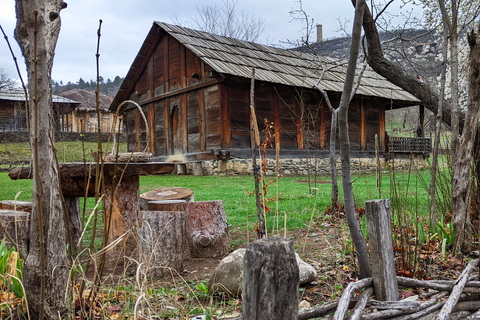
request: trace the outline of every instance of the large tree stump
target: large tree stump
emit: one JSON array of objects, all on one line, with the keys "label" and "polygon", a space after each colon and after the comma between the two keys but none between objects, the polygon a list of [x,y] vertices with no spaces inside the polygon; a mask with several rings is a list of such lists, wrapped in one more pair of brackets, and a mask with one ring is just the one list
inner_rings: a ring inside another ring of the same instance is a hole
[{"label": "large tree stump", "polygon": [[153,211],[141,211],[142,217],[142,224],[138,231],[139,240],[138,246],[140,262],[146,264],[148,276],[162,276],[170,273],[172,268],[179,272],[183,271],[183,262],[189,254],[185,244],[185,213],[169,211],[165,212]]},{"label": "large tree stump", "polygon": [[378,200],[365,201],[366,216],[370,245],[371,267],[372,271],[375,294],[378,300],[383,301],[397,301],[399,297],[394,258],[391,229],[390,216],[390,201],[387,199],[382,199]]},{"label": "large tree stump", "polygon": [[107,217],[110,216],[110,228],[108,236],[108,243],[118,242],[115,246],[107,252],[109,262],[113,262],[118,261],[124,257],[131,257],[137,248],[137,231],[139,223],[139,208],[138,204],[139,176],[123,177],[121,183],[125,187],[117,188],[110,177],[105,177],[105,189],[106,189],[103,206]]},{"label": "large tree stump", "polygon": [[148,211],[185,211],[185,207],[186,201],[184,200],[157,200],[153,201],[149,201],[148,204]]},{"label": "large tree stump", "polygon": [[243,319],[255,320],[263,319],[268,320],[272,319],[279,320],[296,320],[298,317],[298,297],[299,271],[293,247],[291,240],[280,237],[270,237],[253,242],[246,249],[244,260],[243,295]]},{"label": "large tree stump", "polygon": [[72,240],[72,249],[74,253],[78,253],[78,246],[82,231],[82,225],[80,213],[80,200],[78,197],[74,197],[64,196],[66,210],[69,220],[69,232],[71,236]]},{"label": "large tree stump", "polygon": [[210,257],[208,258],[222,257],[230,252],[230,241],[227,222],[222,201],[215,201],[195,202],[185,203],[185,209],[187,222],[186,231],[188,238],[192,257]]},{"label": "large tree stump", "polygon": [[0,201],[0,209],[9,210],[20,211],[27,212],[31,213],[32,209],[32,202],[23,201],[11,200],[2,200],[4,201]]},{"label": "large tree stump", "polygon": [[187,202],[194,202],[194,194],[193,190],[187,188],[177,187],[166,187],[164,188],[160,188],[144,193],[140,195],[140,206],[141,210],[148,210],[148,201],[169,200],[184,200]]},{"label": "large tree stump", "polygon": [[[28,244],[29,229],[29,225],[30,213],[22,211],[17,211],[0,209],[0,240],[5,238],[8,247],[16,246],[17,251],[24,250]],[[8,236],[4,233],[6,232]]]}]

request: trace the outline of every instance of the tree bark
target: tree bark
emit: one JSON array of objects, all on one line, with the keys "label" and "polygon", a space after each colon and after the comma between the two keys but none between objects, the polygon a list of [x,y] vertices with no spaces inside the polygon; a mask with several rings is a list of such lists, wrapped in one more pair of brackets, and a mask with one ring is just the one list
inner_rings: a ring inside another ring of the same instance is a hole
[{"label": "tree bark", "polygon": [[188,237],[190,250],[192,257],[207,257],[211,258],[224,256],[230,252],[230,240],[228,230],[228,226],[222,200],[210,201],[185,203],[185,208],[187,223],[185,233]]},{"label": "tree bark", "polygon": [[438,159],[438,153],[440,138],[440,133],[442,118],[443,103],[445,95],[446,75],[446,71],[448,51],[448,40],[447,35],[448,34],[444,33],[444,38],[442,52],[442,56],[443,60],[440,84],[440,97],[437,114],[436,113],[435,134],[435,140],[433,150],[431,170],[430,192],[429,193],[431,199],[430,212],[430,219],[435,231],[437,227],[436,200],[436,179]]},{"label": "tree bark", "polygon": [[183,271],[183,262],[189,253],[186,247],[185,229],[186,225],[185,212],[159,211],[142,211],[142,225],[138,231],[138,235],[139,239],[138,244],[140,262],[145,264],[147,276],[161,276],[171,273],[171,268],[179,272]]},{"label": "tree bark", "polygon": [[32,157],[34,161],[33,202],[30,233],[30,245],[24,265],[24,276],[23,280],[29,305],[31,319],[41,319],[45,316],[49,318],[57,318],[66,312],[69,299],[65,299],[69,272],[66,246],[67,230],[63,227],[65,215],[60,195],[60,189],[58,175],[58,168],[53,152],[54,130],[51,79],[51,72],[56,44],[60,28],[59,12],[67,5],[61,0],[53,0],[41,1],[25,0],[16,2],[17,23],[15,31],[15,37],[21,48],[27,68],[28,75],[30,132],[30,142],[32,149]]},{"label": "tree bark", "polygon": [[472,31],[468,36],[468,40],[470,48],[469,65],[470,63],[469,80],[469,99],[467,113],[463,132],[458,151],[455,156],[457,160],[457,165],[453,168],[452,177],[452,199],[453,221],[455,245],[455,251],[460,251],[465,254],[469,254],[473,246],[472,233],[472,228],[469,215],[470,207],[469,191],[470,189],[470,166],[472,158],[472,154],[478,122],[480,109],[480,38],[479,33]]},{"label": "tree bark", "polygon": [[355,14],[354,26],[352,33],[352,41],[346,79],[340,102],[338,113],[339,123],[339,132],[340,148],[342,168],[342,179],[345,207],[346,215],[349,228],[353,243],[356,249],[361,278],[365,278],[371,276],[371,271],[368,259],[368,255],[362,233],[358,221],[356,217],[352,185],[350,165],[350,147],[348,123],[348,113],[350,98],[354,83],[356,65],[359,52],[361,29],[364,9],[366,6],[364,0],[357,0]]},{"label": "tree bark", "polygon": [[251,320],[270,319],[283,320],[295,320],[298,316],[298,295],[299,273],[292,242],[282,237],[274,236],[253,242],[246,249],[244,260],[243,297],[243,318]]}]

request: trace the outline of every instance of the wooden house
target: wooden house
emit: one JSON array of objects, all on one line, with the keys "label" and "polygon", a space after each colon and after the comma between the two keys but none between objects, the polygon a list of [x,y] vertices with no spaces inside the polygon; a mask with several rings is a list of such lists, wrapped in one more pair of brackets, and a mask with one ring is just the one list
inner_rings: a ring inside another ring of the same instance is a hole
[{"label": "wooden house", "polygon": [[[79,102],[78,106],[70,112],[63,115],[62,119],[63,131],[80,132],[97,132],[99,124],[102,132],[108,133],[113,130],[114,112],[109,111],[109,107],[112,102],[113,98],[101,93],[99,94],[100,112],[100,122],[98,119],[96,108],[96,92],[82,89],[74,89],[58,93],[58,95]],[[117,123],[117,132],[118,130],[118,121]]]},{"label": "wooden house", "polygon": [[[284,157],[304,157],[306,149],[328,153],[331,114],[321,93],[313,88],[322,73],[322,64],[325,71],[318,85],[326,91],[333,105],[338,107],[347,66],[346,62],[324,57],[247,42],[159,22],[154,22],[110,108],[114,110],[126,99],[134,100],[140,105],[148,121],[150,141],[146,141],[145,125],[137,108],[130,104],[124,110],[124,120],[129,151],[142,150],[147,144],[154,155],[159,157],[177,154],[187,155],[192,159],[205,159],[225,156],[245,158],[250,155],[250,79],[255,66],[255,112],[262,131],[264,118],[273,121],[274,140],[280,142],[280,155]],[[349,125],[352,154],[370,156],[375,153],[375,134],[379,137],[382,153],[388,152],[388,145],[385,133],[385,109],[400,108],[418,104],[417,99],[367,68],[357,92],[351,103],[349,114]]]},{"label": "wooden house", "polygon": [[[0,131],[27,131],[25,101],[25,95],[23,90],[17,89],[12,90],[0,90]],[[54,110],[54,118],[56,129],[61,131],[62,127],[62,116],[72,111],[79,103],[76,101],[55,95],[52,95]]]}]

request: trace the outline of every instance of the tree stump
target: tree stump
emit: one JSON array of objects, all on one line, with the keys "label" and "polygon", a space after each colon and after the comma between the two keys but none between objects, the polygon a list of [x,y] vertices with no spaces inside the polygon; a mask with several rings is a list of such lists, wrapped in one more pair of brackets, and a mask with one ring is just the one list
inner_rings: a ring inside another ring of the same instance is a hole
[{"label": "tree stump", "polygon": [[387,199],[382,199],[378,200],[365,201],[366,216],[370,245],[371,266],[376,299],[382,301],[397,301],[399,297],[393,250],[391,229],[390,216],[390,201]]},{"label": "tree stump", "polygon": [[184,200],[187,202],[194,202],[194,194],[193,190],[187,188],[177,187],[164,187],[147,192],[140,195],[140,206],[141,210],[148,210],[148,201],[171,200]]},{"label": "tree stump", "polygon": [[185,243],[185,212],[160,211],[141,211],[142,219],[142,224],[138,231],[138,242],[139,258],[140,262],[145,264],[148,276],[155,276],[159,277],[171,273],[170,269],[174,269],[179,272],[183,271],[183,262],[188,255],[188,252]]},{"label": "tree stump", "polygon": [[185,205],[186,201],[184,200],[157,200],[153,201],[149,201],[148,204],[148,211],[185,211]]},{"label": "tree stump", "polygon": [[74,253],[77,253],[78,245],[81,236],[82,230],[82,225],[80,213],[80,200],[78,197],[74,197],[64,196],[65,203],[67,214],[69,218],[69,227],[70,227],[69,231],[71,235],[72,239],[72,249]]},{"label": "tree stump", "polygon": [[248,246],[245,253],[244,262],[243,291],[243,319],[255,320],[259,319],[292,320],[298,319],[298,295],[299,271],[293,247],[291,240],[276,236],[255,241]]},{"label": "tree stump", "polygon": [[187,222],[186,231],[188,238],[192,257],[207,257],[211,258],[222,257],[230,252],[230,242],[227,223],[222,200],[216,201],[195,202],[185,203],[185,209]]},{"label": "tree stump", "polygon": [[[30,214],[29,212],[8,210],[0,209],[0,239],[5,238],[8,248],[15,246],[18,251],[26,249],[28,243],[29,231],[29,224]],[[9,237],[4,233],[8,233]]]},{"label": "tree stump", "polygon": [[2,200],[4,201],[0,201],[0,209],[8,210],[21,211],[31,213],[32,209],[32,202],[23,201],[9,200]]},{"label": "tree stump", "polygon": [[202,162],[194,162],[192,165],[192,172],[194,176],[203,176],[204,174],[203,170],[203,166]]}]

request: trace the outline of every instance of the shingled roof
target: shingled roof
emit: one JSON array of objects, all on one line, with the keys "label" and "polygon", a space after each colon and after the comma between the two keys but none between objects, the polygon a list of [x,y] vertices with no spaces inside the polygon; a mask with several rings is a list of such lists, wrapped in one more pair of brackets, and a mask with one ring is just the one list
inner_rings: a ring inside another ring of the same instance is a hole
[{"label": "shingled roof", "polygon": [[[25,101],[25,94],[23,90],[17,89],[13,89],[9,90],[0,90],[0,100],[15,101]],[[79,102],[63,97],[56,95],[52,95],[53,104],[54,103],[64,103],[77,105],[80,103]]]},{"label": "shingled roof", "polygon": [[[76,110],[81,111],[96,111],[96,92],[92,91],[88,91],[83,89],[70,89],[72,90],[65,91],[57,94],[65,98],[71,99],[80,102],[79,106],[77,106]],[[101,111],[107,111],[110,105],[113,100],[113,98],[106,95],[102,93],[99,94],[100,106]]]},{"label": "shingled roof", "polygon": [[[319,86],[326,91],[337,92],[342,92],[347,66],[347,61],[323,56],[319,58],[316,55],[278,48],[221,36],[165,23],[156,21],[153,25],[128,74],[113,103],[112,107],[120,103],[119,99],[126,99],[133,88],[129,88],[137,79],[156,43],[155,39],[160,35],[162,30],[172,36],[217,72],[223,74],[246,78],[251,78],[252,67],[255,67],[255,74],[256,80],[298,87],[312,88],[322,72],[322,64],[326,71]],[[393,84],[367,67],[356,94],[384,98],[415,103],[419,101],[414,96]]]}]

